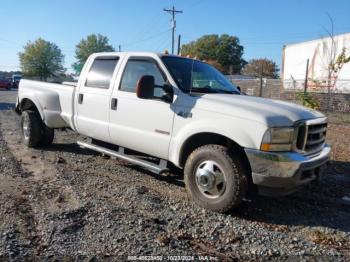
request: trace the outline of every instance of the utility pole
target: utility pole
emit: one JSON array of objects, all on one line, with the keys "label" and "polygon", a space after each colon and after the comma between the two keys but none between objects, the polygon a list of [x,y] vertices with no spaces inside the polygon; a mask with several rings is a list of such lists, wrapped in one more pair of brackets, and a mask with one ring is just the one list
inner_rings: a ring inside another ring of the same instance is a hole
[{"label": "utility pole", "polygon": [[309,63],[309,59],[307,59],[306,68],[305,78],[304,85],[304,93],[308,92],[307,91],[308,85],[308,73]]},{"label": "utility pole", "polygon": [[183,13],[183,11],[176,10],[174,6],[173,5],[172,9],[168,9],[164,8],[163,11],[164,11],[171,14],[172,16],[172,54],[174,54],[174,42],[175,34],[176,24],[175,15],[179,13]]},{"label": "utility pole", "polygon": [[177,51],[177,55],[179,55],[181,51],[181,34],[179,34],[178,37],[178,44]]},{"label": "utility pole", "polygon": [[263,63],[261,63],[260,74],[260,85],[259,96],[262,97],[263,91]]}]

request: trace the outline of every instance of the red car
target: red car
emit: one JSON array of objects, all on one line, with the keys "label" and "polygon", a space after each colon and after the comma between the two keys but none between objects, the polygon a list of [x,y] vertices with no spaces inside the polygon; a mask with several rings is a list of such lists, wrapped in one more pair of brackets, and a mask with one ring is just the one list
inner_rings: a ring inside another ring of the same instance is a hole
[{"label": "red car", "polygon": [[8,90],[11,89],[12,84],[10,80],[5,78],[0,77],[0,89],[4,88]]}]

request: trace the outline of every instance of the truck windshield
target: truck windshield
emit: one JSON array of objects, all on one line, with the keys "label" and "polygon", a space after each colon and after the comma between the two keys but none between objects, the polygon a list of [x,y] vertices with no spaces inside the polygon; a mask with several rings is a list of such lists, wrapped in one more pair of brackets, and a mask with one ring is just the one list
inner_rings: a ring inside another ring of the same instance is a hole
[{"label": "truck windshield", "polygon": [[174,79],[181,90],[186,93],[219,93],[236,94],[240,94],[237,88],[231,83],[216,69],[212,66],[206,63],[196,60],[185,58],[169,56],[163,56],[162,59],[170,73]]}]

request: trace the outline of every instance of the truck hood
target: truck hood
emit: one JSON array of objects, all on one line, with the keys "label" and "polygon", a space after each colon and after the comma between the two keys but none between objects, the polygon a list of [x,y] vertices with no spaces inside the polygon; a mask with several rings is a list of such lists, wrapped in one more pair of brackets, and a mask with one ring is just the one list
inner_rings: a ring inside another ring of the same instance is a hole
[{"label": "truck hood", "polygon": [[250,96],[225,94],[206,94],[199,96],[196,102],[196,107],[199,109],[221,113],[240,118],[248,119],[262,123],[263,123],[270,127],[285,126],[292,126],[297,121],[325,117],[322,113],[299,105],[282,101]]}]

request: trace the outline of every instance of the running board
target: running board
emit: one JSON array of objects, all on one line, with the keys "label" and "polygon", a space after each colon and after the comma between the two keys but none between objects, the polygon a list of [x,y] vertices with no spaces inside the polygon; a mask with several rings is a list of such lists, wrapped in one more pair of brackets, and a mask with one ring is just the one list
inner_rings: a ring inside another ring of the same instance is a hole
[{"label": "running board", "polygon": [[159,165],[158,165],[154,163],[137,158],[138,157],[128,155],[124,153],[124,148],[120,146],[118,151],[111,150],[104,147],[88,143],[80,141],[77,141],[77,143],[80,147],[89,149],[95,151],[124,160],[136,165],[140,166],[154,173],[159,174],[169,171],[167,167],[167,161],[162,159],[160,160]]}]

